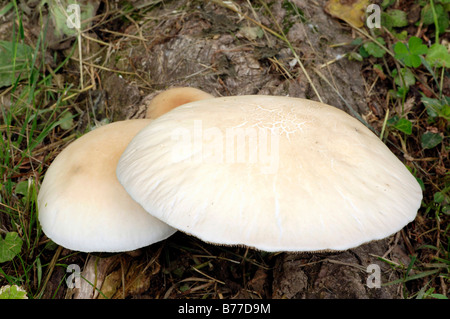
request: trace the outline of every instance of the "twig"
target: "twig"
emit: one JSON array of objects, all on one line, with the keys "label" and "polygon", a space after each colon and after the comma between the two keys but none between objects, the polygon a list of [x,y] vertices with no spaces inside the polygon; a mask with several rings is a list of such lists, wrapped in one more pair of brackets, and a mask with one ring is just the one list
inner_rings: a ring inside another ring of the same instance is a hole
[{"label": "twig", "polygon": [[46,286],[53,272],[53,270],[55,266],[61,252],[63,248],[62,246],[58,246],[58,247],[49,265],[46,277],[44,281],[41,289],[39,293],[38,294],[38,298],[41,298],[44,292]]},{"label": "twig", "polygon": [[76,96],[81,93],[89,90],[94,87],[94,84],[92,84],[84,88],[78,92],[72,94],[68,96],[67,96],[59,101],[55,103],[51,106],[50,105],[49,109],[53,109],[59,105],[60,103],[61,102],[66,101]]},{"label": "twig", "polygon": [[222,284],[225,285],[225,282],[221,281],[210,276],[199,270],[194,267],[191,267],[191,269],[192,269],[206,277],[214,281]]}]

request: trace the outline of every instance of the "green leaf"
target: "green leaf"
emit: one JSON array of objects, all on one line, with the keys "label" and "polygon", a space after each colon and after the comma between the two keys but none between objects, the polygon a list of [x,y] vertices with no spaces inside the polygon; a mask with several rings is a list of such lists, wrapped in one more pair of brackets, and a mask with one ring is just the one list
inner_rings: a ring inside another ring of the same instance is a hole
[{"label": "green leaf", "polygon": [[388,125],[408,135],[410,135],[412,132],[412,123],[408,120],[404,118],[400,118],[397,116],[395,116],[390,119],[387,122]]},{"label": "green leaf", "polygon": [[392,74],[394,78],[394,82],[400,87],[407,89],[411,86],[415,84],[416,80],[414,74],[407,68],[404,68],[400,69],[400,75],[396,69],[393,70]]},{"label": "green leaf", "polygon": [[68,130],[72,128],[74,126],[74,122],[73,120],[74,116],[70,111],[66,111],[61,117],[61,121],[62,121],[59,126],[64,130]]},{"label": "green leaf", "polygon": [[447,13],[448,12],[444,12],[443,14],[438,16],[438,29],[441,34],[445,33],[447,28],[449,27],[450,22],[449,17]]},{"label": "green leaf", "polygon": [[400,118],[398,122],[393,126],[400,131],[406,133],[404,134],[410,135],[412,132],[412,123],[408,120],[404,118]]},{"label": "green leaf", "polygon": [[189,284],[186,283],[186,284],[181,285],[179,288],[179,289],[181,292],[185,292],[189,290],[190,288]]},{"label": "green leaf", "polygon": [[359,54],[364,58],[368,58],[370,55],[366,50],[364,47],[365,46],[360,46],[359,49]]},{"label": "green leaf", "polygon": [[442,294],[436,293],[432,293],[434,294],[430,294],[430,297],[437,299],[448,299],[448,297]]},{"label": "green leaf", "polygon": [[425,185],[422,179],[421,179],[417,177],[416,178],[416,179],[420,186],[423,192],[425,189]]},{"label": "green leaf", "polygon": [[394,46],[394,51],[396,54],[396,58],[398,58],[398,59],[403,57],[403,55],[409,55],[410,53],[407,46],[402,42],[397,42]]},{"label": "green leaf", "polygon": [[428,50],[427,46],[423,44],[421,39],[417,37],[413,36],[408,40],[408,46],[401,42],[397,42],[394,46],[395,58],[403,62],[407,66],[416,68],[420,66],[421,62],[420,55],[426,54]]},{"label": "green leaf", "polygon": [[405,44],[401,42],[397,42],[394,46],[395,58],[403,62],[406,66],[411,67],[416,67],[420,66],[421,62],[420,58],[417,56],[411,54],[409,50]]},{"label": "green leaf", "polygon": [[358,38],[354,39],[351,43],[351,45],[353,45],[357,46],[362,44],[363,40],[362,38]]},{"label": "green leaf", "polygon": [[431,117],[441,117],[447,120],[450,120],[450,111],[449,98],[445,96],[442,100],[430,98],[424,96],[420,99],[425,106],[427,110],[428,115]]},{"label": "green leaf", "polygon": [[411,53],[411,54],[418,55],[422,55],[427,53],[428,49],[426,45],[422,43],[422,39],[419,38],[415,36],[412,36],[409,40],[408,42],[408,46]]},{"label": "green leaf", "polygon": [[[421,13],[421,19],[424,25],[429,25],[434,23],[434,19],[433,12],[431,5],[432,4],[427,4],[422,8]],[[443,7],[439,5],[435,5],[435,9],[436,15],[442,14],[443,12]]]},{"label": "green leaf", "polygon": [[396,9],[390,9],[383,13],[382,14],[382,25],[389,29],[395,27],[404,27],[408,25],[407,15],[404,11]]},{"label": "green leaf", "polygon": [[421,99],[422,102],[425,106],[427,110],[428,115],[431,117],[437,117],[438,115],[438,113],[441,107],[441,104],[439,99],[429,98],[425,96],[422,96]]},{"label": "green leaf", "polygon": [[402,30],[401,32],[397,32],[394,30],[391,31],[391,32],[393,36],[397,39],[402,41],[407,39],[408,38],[408,34],[406,30]]},{"label": "green leaf", "polygon": [[16,285],[7,285],[0,288],[0,300],[3,299],[28,299],[26,291],[20,287]]},{"label": "green leaf", "polygon": [[[384,49],[382,48],[377,44],[373,42],[366,42],[363,46],[367,53],[375,57],[379,58],[383,57],[385,53],[386,53]],[[377,42],[383,45],[385,45],[385,42],[383,38],[379,37],[375,40],[377,40]]]},{"label": "green leaf", "polygon": [[15,194],[18,195],[27,196],[28,194],[28,180],[24,180],[16,184],[15,190]]},{"label": "green leaf", "polygon": [[425,59],[432,67],[442,67],[444,66],[448,68],[450,67],[450,55],[446,47],[440,44],[436,43],[435,43],[429,49]]},{"label": "green leaf", "polygon": [[383,0],[381,4],[382,8],[384,9],[388,7],[389,6],[390,6],[395,3],[395,0]]},{"label": "green leaf", "polygon": [[14,257],[20,253],[22,245],[22,240],[16,232],[8,232],[3,240],[0,236],[0,263],[8,261],[11,261]]},{"label": "green leaf", "polygon": [[32,48],[29,46],[24,44],[5,41],[0,40],[0,88],[5,86],[9,86],[16,82],[16,80],[20,80],[28,77],[31,68],[32,54]]},{"label": "green leaf", "polygon": [[422,135],[421,140],[421,144],[424,149],[430,149],[435,147],[441,143],[443,139],[441,135],[437,133],[427,132],[426,132]]},{"label": "green leaf", "polygon": [[356,52],[350,52],[348,55],[348,59],[350,60],[363,61],[363,57],[359,54]]},{"label": "green leaf", "polygon": [[[444,33],[447,28],[448,28],[449,24],[449,19],[448,14],[446,10],[441,4],[435,3],[434,6],[434,10],[437,17],[437,26],[439,33]],[[431,4],[427,4],[422,8],[421,15],[421,19],[424,25],[430,25],[435,23],[434,18],[433,10]]]},{"label": "green leaf", "polygon": [[445,195],[441,192],[436,192],[433,197],[434,202],[440,204],[438,203],[442,203],[445,199]]}]

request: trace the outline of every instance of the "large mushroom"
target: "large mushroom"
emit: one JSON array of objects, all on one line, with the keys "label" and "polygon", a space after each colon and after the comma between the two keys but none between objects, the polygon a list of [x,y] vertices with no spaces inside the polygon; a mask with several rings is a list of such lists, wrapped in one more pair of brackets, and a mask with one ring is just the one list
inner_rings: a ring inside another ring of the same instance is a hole
[{"label": "large mushroom", "polygon": [[243,245],[266,251],[303,251],[346,250],[367,242],[384,238],[398,231],[415,218],[422,199],[422,191],[416,179],[380,139],[360,122],[343,111],[322,103],[296,98],[268,96],[236,96],[201,100],[183,105],[159,117],[135,136],[122,155],[117,167],[117,178],[134,200],[141,204],[146,211],[173,227],[211,243],[226,245]]}]

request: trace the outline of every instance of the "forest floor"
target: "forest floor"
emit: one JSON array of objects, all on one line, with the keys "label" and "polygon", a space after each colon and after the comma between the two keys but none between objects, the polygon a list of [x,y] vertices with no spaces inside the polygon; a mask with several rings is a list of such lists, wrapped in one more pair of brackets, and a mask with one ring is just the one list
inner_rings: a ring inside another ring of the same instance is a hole
[{"label": "forest floor", "polygon": [[[448,1],[373,1],[380,9],[380,28],[353,24],[347,19],[352,12],[360,22],[370,18],[356,8],[366,1],[348,1],[351,11],[332,11],[332,1],[243,1],[213,1],[173,0],[100,2],[86,1],[56,1],[0,2],[0,131],[1,135],[0,176],[0,286],[15,285],[22,288],[29,299],[48,298],[197,298],[217,299],[240,298],[384,298],[447,298],[449,273],[449,153],[450,81],[447,67],[450,61]],[[254,94],[286,95],[317,100],[340,108],[361,120],[376,133],[417,178],[423,189],[422,205],[415,220],[392,237],[343,252],[309,254],[267,253],[243,247],[214,246],[179,232],[164,241],[133,252],[110,255],[80,253],[60,247],[46,237],[39,225],[36,198],[47,168],[64,147],[96,126],[120,120],[143,117],[148,101],[161,91],[176,86],[196,87],[215,96]],[[97,289],[88,284],[83,291],[68,288],[68,265],[78,265],[85,278],[91,278]],[[82,22],[79,34],[67,24],[69,3],[80,5]],[[378,264],[382,271],[382,286],[374,289],[367,286],[369,264]]]}]

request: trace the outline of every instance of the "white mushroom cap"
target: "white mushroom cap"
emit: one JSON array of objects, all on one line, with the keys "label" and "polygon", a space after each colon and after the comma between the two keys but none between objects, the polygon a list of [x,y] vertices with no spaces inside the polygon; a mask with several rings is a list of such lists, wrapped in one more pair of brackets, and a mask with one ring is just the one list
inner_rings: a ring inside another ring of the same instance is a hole
[{"label": "white mushroom cap", "polygon": [[137,119],[108,124],[87,133],[70,144],[57,156],[48,169],[38,195],[39,220],[45,234],[56,243],[72,250],[88,252],[110,252],[129,251],[143,247],[165,239],[173,234],[176,230],[147,213],[143,208],[130,197],[118,181],[115,172],[119,158],[129,142],[139,131],[152,121],[147,119]]},{"label": "white mushroom cap", "polygon": [[150,119],[154,119],[181,105],[195,101],[212,98],[214,98],[214,96],[196,88],[188,87],[177,87],[175,88],[171,88],[155,96],[150,102],[147,107],[146,118]]},{"label": "white mushroom cap", "polygon": [[370,241],[384,238],[398,231],[415,218],[422,199],[422,191],[416,179],[379,138],[357,120],[346,113],[332,106],[304,99],[269,96],[238,96],[203,100],[183,105],[157,119],[135,136],[119,160],[117,174],[119,180],[132,197],[150,213],[173,227],[211,243],[227,245],[244,245],[266,251],[300,251],[345,250]]}]

